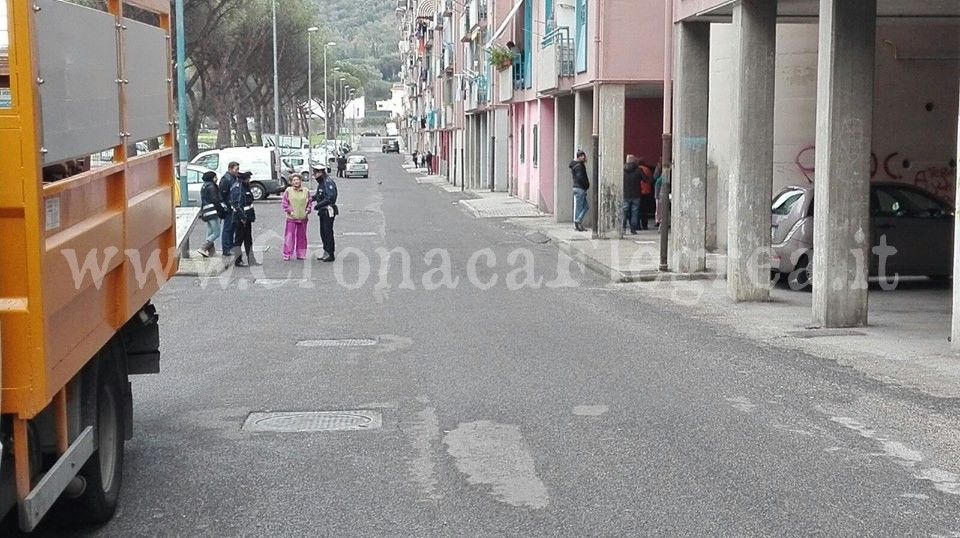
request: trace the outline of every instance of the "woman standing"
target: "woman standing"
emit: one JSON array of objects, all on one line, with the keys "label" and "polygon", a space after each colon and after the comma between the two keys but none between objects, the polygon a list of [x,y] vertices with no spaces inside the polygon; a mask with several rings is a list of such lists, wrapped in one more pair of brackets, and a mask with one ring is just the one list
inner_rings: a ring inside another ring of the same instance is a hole
[{"label": "woman standing", "polygon": [[312,201],[308,191],[302,186],[302,177],[298,174],[293,174],[291,178],[291,186],[287,187],[282,196],[281,205],[286,217],[282,256],[284,261],[289,261],[295,252],[297,259],[306,260],[307,246],[307,230],[308,216],[312,205]]}]

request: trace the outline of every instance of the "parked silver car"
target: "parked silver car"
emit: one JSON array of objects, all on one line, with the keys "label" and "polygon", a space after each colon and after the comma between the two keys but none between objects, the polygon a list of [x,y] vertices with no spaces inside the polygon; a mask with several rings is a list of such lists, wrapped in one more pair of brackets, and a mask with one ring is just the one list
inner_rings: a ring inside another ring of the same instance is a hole
[{"label": "parked silver car", "polygon": [[[879,246],[882,238],[897,251],[886,258],[884,271],[887,276],[899,275],[922,275],[938,278],[945,278],[952,274],[953,254],[954,207],[917,187],[901,183],[875,183],[870,185],[870,246]],[[813,239],[814,189],[812,185],[787,187],[775,196],[772,203],[771,234],[773,252],[771,271],[785,276],[790,289],[810,289],[813,272]],[[874,276],[878,275],[880,257],[871,250],[869,256],[869,273]]]}]

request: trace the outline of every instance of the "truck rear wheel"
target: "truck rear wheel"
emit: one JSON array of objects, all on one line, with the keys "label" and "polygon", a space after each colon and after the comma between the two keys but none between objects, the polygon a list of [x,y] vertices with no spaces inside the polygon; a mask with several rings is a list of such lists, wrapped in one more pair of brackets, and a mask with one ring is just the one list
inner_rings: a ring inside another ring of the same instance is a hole
[{"label": "truck rear wheel", "polygon": [[94,426],[97,448],[78,475],[85,482],[82,494],[68,503],[78,519],[86,523],[98,524],[108,522],[113,515],[118,504],[122,477],[124,442],[124,416],[122,382],[116,354],[123,352],[117,344],[109,344],[96,367],[96,388],[84,394],[82,415],[86,425]]}]

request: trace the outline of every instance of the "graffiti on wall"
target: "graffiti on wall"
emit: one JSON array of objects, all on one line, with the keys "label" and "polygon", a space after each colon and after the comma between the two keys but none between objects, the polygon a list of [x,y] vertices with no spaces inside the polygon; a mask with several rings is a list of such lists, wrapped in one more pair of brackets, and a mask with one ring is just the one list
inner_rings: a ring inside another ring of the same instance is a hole
[{"label": "graffiti on wall", "polygon": [[[949,158],[945,160],[946,166],[928,166],[916,169],[912,160],[903,156],[898,152],[892,152],[880,159],[875,153],[871,153],[870,166],[870,180],[897,181],[910,183],[944,199],[953,199],[955,191],[957,172],[955,158]],[[815,174],[815,146],[809,145],[802,148],[795,157],[795,163],[798,169],[808,182],[813,183]]]}]

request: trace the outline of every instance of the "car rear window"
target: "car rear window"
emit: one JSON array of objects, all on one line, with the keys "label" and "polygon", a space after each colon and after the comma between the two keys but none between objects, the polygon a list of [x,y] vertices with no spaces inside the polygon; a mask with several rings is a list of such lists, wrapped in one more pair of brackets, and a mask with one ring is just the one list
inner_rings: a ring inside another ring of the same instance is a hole
[{"label": "car rear window", "polygon": [[788,215],[794,207],[803,197],[804,191],[799,189],[792,189],[780,193],[774,200],[772,204],[772,213],[775,215]]},{"label": "car rear window", "polygon": [[366,164],[367,162],[366,158],[362,156],[353,156],[349,157],[348,162],[352,164]]}]

